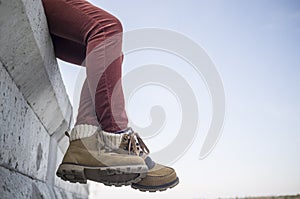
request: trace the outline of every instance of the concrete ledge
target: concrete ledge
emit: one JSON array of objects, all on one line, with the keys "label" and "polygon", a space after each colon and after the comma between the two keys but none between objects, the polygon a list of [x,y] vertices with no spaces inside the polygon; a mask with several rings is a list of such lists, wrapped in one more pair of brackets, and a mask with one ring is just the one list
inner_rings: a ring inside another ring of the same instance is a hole
[{"label": "concrete ledge", "polygon": [[64,151],[58,145],[59,140],[66,147],[68,141],[63,139],[64,131],[70,127],[72,115],[72,108],[63,83],[54,53],[52,43],[42,5],[41,0],[10,0],[4,1],[0,0],[0,105],[0,194],[1,198],[88,198],[88,186],[64,182],[55,177],[56,166],[61,161]]},{"label": "concrete ledge", "polygon": [[46,173],[48,162],[48,157],[50,136],[33,111],[27,103],[27,102],[23,97],[21,93],[3,66],[0,61],[0,87],[1,91],[0,106],[0,164],[1,165],[37,179],[42,180],[46,180]]},{"label": "concrete ledge", "polygon": [[9,170],[0,166],[0,191],[2,199],[21,198],[19,199],[28,198],[35,198],[40,199],[44,198],[67,199],[72,199],[74,198],[79,199],[83,199],[87,198],[86,194],[82,195],[80,194],[67,191],[58,187],[51,187],[42,181],[34,180],[28,177],[15,172]]},{"label": "concrete ledge", "polygon": [[41,185],[41,182],[34,180],[31,179],[25,176],[2,167],[0,167],[0,177],[1,179],[0,184],[0,188],[1,198],[41,198],[41,196],[45,198],[51,198],[51,195],[46,187],[45,183]]},{"label": "concrete ledge", "polygon": [[48,32],[48,29],[41,1],[31,0],[11,0],[1,2],[0,11],[0,47],[0,59],[6,69],[25,98],[45,127],[50,135],[56,132],[62,132],[68,127],[72,112],[71,105],[67,96],[65,88],[61,78],[56,60],[53,51],[52,42]]}]

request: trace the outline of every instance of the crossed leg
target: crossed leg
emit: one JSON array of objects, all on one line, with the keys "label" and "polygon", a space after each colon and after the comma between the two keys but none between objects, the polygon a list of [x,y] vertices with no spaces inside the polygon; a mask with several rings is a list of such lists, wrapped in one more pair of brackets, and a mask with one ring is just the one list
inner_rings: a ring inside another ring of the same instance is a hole
[{"label": "crossed leg", "polygon": [[122,49],[122,26],[119,20],[109,13],[83,0],[43,0],[44,7],[47,18],[49,29],[53,42],[56,56],[65,61],[79,65],[86,65],[87,73],[87,78],[83,86],[77,120],[76,124],[89,124],[94,125],[99,124],[104,131],[109,132],[115,132],[127,128],[128,120],[126,112],[123,92],[121,82],[123,56]]}]

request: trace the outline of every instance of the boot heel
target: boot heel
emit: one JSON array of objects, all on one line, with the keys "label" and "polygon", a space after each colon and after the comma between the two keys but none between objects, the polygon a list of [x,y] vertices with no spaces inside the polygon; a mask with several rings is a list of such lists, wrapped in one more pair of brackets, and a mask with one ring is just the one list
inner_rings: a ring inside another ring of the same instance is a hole
[{"label": "boot heel", "polygon": [[88,183],[84,172],[84,168],[80,166],[67,164],[61,164],[58,169],[56,175],[65,181],[70,181],[68,182],[74,183],[78,182],[84,184]]}]

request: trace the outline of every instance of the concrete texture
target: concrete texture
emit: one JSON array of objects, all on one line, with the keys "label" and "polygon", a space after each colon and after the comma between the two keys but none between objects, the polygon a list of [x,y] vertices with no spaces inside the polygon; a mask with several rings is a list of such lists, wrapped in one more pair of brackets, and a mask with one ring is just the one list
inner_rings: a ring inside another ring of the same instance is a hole
[{"label": "concrete texture", "polygon": [[[0,167],[0,177],[1,179],[0,184],[0,188],[1,198],[5,199],[12,198],[41,198],[42,193],[39,190],[36,185],[37,181],[34,181],[27,177],[18,173],[10,171],[10,170]],[[49,199],[49,194],[47,194]]]},{"label": "concrete texture", "polygon": [[50,137],[46,130],[30,107],[24,99],[21,93],[3,66],[0,61],[0,88],[1,92],[0,105],[0,165],[13,169],[19,172],[41,180],[45,180],[48,161],[49,141]]},{"label": "concrete texture", "polygon": [[17,86],[34,111],[42,122],[50,135],[56,132],[61,131],[68,127],[72,109],[63,84],[59,71],[57,63],[54,56],[52,43],[48,33],[48,29],[41,1],[31,0],[11,0],[1,2],[0,11],[0,47],[0,59]]},{"label": "concrete texture", "polygon": [[66,183],[55,176],[56,169],[62,158],[69,141],[64,137],[64,131],[69,128],[72,116],[72,108],[62,80],[54,53],[51,38],[48,31],[47,23],[41,0],[0,0],[0,115],[0,198],[88,198],[88,185]]},{"label": "concrete texture", "polygon": [[1,180],[0,183],[0,187],[1,199],[19,199],[17,198],[23,199],[27,198],[34,199],[45,199],[49,198],[64,199],[83,199],[87,198],[86,194],[83,195],[68,191],[67,193],[65,190],[58,187],[51,187],[41,181],[35,180],[23,175],[9,170],[5,168],[0,167],[0,176]]}]

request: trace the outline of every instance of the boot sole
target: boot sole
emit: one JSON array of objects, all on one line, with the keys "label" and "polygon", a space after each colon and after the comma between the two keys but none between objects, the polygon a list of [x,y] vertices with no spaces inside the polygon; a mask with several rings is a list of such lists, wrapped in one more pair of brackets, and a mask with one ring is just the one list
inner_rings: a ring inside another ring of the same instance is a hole
[{"label": "boot sole", "polygon": [[72,183],[77,183],[86,184],[88,180],[96,181],[108,186],[117,186],[130,185],[133,183],[139,182],[141,180],[147,175],[148,167],[145,165],[134,165],[122,166],[100,167],[92,167],[84,166],[73,164],[61,164],[57,170],[56,175],[65,181],[68,181]]},{"label": "boot sole", "polygon": [[130,186],[133,188],[141,191],[144,192],[148,191],[149,192],[164,191],[170,188],[172,188],[176,186],[179,182],[179,178],[177,178],[177,179],[169,183],[164,184],[159,186],[147,186],[135,184],[134,183]]}]

